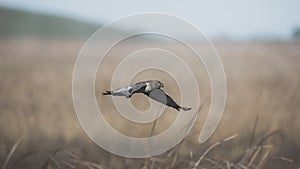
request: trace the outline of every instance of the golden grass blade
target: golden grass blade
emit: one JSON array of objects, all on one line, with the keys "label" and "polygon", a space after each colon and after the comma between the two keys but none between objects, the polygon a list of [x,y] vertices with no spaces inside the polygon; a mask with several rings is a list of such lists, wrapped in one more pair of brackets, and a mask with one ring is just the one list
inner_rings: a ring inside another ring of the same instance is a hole
[{"label": "golden grass blade", "polygon": [[63,169],[62,168],[56,159],[50,155],[49,157],[59,169]]},{"label": "golden grass blade", "polygon": [[252,147],[254,141],[256,130],[259,117],[259,114],[257,114],[256,117],[252,131],[250,140],[249,145],[249,147]]},{"label": "golden grass blade", "polygon": [[272,160],[280,160],[290,163],[294,162],[293,161],[293,160],[286,157],[280,156],[275,156],[270,159]]},{"label": "golden grass blade", "polygon": [[260,161],[257,166],[258,169],[263,168],[263,167],[268,160],[268,157],[270,153],[268,150],[266,153],[265,151],[265,153]]},{"label": "golden grass blade", "polygon": [[215,143],[209,147],[197,161],[194,166],[193,169],[195,169],[199,166],[201,162],[208,153],[215,147],[221,144],[221,142],[217,142]]},{"label": "golden grass blade", "polygon": [[197,168],[200,164],[201,162],[208,153],[214,148],[221,144],[221,143],[229,141],[237,137],[238,135],[239,134],[235,134],[231,136],[227,138],[226,138],[223,140],[215,143],[208,148],[202,155],[195,164],[193,169]]},{"label": "golden grass blade", "polygon": [[226,165],[227,169],[230,169],[231,167],[231,165],[229,161],[225,160],[224,161]]},{"label": "golden grass blade", "polygon": [[261,151],[261,147],[257,147],[254,153],[249,162],[247,166],[249,169],[250,165],[251,167],[253,163],[256,158],[260,152]]},{"label": "golden grass blade", "polygon": [[238,164],[234,167],[237,168],[237,166],[238,166],[243,169],[250,169],[248,167],[244,166],[245,165],[238,163],[240,164]]},{"label": "golden grass blade", "polygon": [[75,165],[71,164],[67,162],[63,161],[62,164],[66,165],[68,167],[73,169],[76,168]]},{"label": "golden grass blade", "polygon": [[189,151],[190,159],[193,160],[193,152],[191,151]]},{"label": "golden grass blade", "polygon": [[173,169],[176,163],[179,156],[180,156],[180,152],[182,151],[184,141],[186,140],[184,138],[180,143],[179,147],[177,149],[179,150],[177,150],[173,159],[171,165],[170,169]]},{"label": "golden grass blade", "polygon": [[65,149],[57,149],[57,150],[54,154],[60,153],[60,152],[65,154],[71,157],[76,159],[80,159],[79,156]]},{"label": "golden grass blade", "polygon": [[103,168],[99,165],[92,162],[81,160],[77,159],[73,159],[72,162],[76,164],[78,164],[91,169],[98,168],[96,169],[101,169]]},{"label": "golden grass blade", "polygon": [[21,139],[18,139],[14,144],[11,149],[7,157],[6,158],[2,167],[2,169],[6,169],[9,163],[9,162],[11,159],[17,148],[21,142]]},{"label": "golden grass blade", "polygon": [[209,158],[203,158],[203,160],[205,160],[209,162],[214,165],[215,165],[219,164],[215,161]]},{"label": "golden grass blade", "polygon": [[237,137],[238,135],[239,134],[235,134],[229,137],[224,139],[223,142],[226,142],[231,140]]},{"label": "golden grass blade", "polygon": [[157,161],[151,161],[150,169],[154,169],[155,165],[155,162]]},{"label": "golden grass blade", "polygon": [[274,135],[277,134],[278,134],[282,131],[278,130],[275,130],[277,131],[274,131],[270,133],[261,139],[257,145],[257,146],[261,146],[263,143],[264,142],[269,138]]}]

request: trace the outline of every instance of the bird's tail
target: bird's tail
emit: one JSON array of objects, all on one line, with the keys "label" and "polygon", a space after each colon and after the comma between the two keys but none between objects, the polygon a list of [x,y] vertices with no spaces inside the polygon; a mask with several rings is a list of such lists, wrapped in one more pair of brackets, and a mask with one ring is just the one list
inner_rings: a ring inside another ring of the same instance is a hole
[{"label": "bird's tail", "polygon": [[185,107],[179,107],[184,111],[188,111],[192,109],[193,108]]},{"label": "bird's tail", "polygon": [[112,91],[104,91],[106,92],[102,92],[102,95],[112,95]]}]

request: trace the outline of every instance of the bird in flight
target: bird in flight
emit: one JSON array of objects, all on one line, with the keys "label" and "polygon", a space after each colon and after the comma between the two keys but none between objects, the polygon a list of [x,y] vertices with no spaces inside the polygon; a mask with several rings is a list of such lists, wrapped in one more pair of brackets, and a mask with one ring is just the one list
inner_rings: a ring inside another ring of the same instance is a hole
[{"label": "bird in flight", "polygon": [[111,91],[106,91],[101,94],[103,95],[122,96],[126,96],[124,97],[129,98],[135,93],[142,93],[146,95],[152,99],[166,105],[175,109],[179,111],[182,110],[187,111],[192,109],[188,107],[183,107],[179,105],[166,93],[161,89],[165,86],[160,81],[156,80],[150,80],[148,81],[138,82],[138,83],[121,88]]}]

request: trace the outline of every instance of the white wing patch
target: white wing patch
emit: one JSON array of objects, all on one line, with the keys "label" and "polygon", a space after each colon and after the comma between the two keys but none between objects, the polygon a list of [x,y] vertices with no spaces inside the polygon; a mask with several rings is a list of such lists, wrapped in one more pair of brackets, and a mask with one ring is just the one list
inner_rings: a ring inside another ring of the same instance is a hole
[{"label": "white wing patch", "polygon": [[146,82],[146,86],[145,91],[148,92],[152,90],[149,82]]}]

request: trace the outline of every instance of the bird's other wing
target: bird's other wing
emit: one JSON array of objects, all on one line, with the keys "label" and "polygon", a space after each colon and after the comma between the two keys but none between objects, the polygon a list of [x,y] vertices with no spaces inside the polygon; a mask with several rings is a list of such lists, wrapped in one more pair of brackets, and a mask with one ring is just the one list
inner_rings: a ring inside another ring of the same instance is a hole
[{"label": "bird's other wing", "polygon": [[131,87],[130,90],[129,89],[131,95],[135,93],[144,93],[145,91],[146,86],[147,86],[146,82],[139,82],[135,84],[130,86]]},{"label": "bird's other wing", "polygon": [[164,90],[159,89],[155,89],[150,92],[146,92],[143,94],[145,94],[154,100],[158,101],[159,102],[175,109],[179,111],[180,111],[180,109],[184,110],[185,111],[191,110],[191,108],[185,107],[183,107],[177,104],[173,99],[173,98],[163,91]]}]

